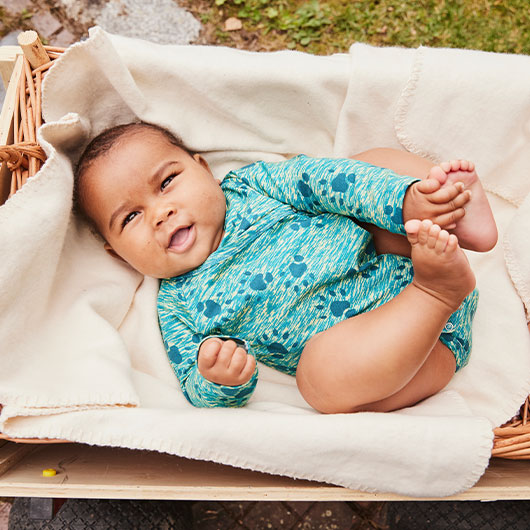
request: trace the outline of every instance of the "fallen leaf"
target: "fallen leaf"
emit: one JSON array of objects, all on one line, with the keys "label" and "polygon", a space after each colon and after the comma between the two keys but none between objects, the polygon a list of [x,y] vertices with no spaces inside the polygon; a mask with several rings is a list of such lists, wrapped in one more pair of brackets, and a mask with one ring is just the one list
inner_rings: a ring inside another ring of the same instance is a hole
[{"label": "fallen leaf", "polygon": [[237,31],[242,29],[242,24],[241,20],[235,17],[230,17],[225,21],[224,28],[225,31]]}]

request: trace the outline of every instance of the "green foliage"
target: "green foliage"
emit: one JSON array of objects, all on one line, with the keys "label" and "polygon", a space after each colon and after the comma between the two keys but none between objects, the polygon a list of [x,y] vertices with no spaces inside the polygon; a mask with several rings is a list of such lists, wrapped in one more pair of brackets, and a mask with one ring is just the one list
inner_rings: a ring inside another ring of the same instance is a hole
[{"label": "green foliage", "polygon": [[[213,0],[204,2],[208,7],[200,13],[201,20],[216,26],[214,33],[224,43],[237,42],[237,35],[222,31],[223,21],[230,17],[237,17],[243,21],[243,29],[256,35],[262,49],[296,48],[314,53],[326,54],[346,51],[353,42],[365,42],[376,45],[415,47],[421,45],[437,47],[453,47],[479,49],[489,51],[530,54],[530,10],[527,0],[310,0]],[[183,0],[187,7],[193,12],[195,2]]]},{"label": "green foliage", "polygon": [[261,29],[266,35],[272,31],[281,32],[288,36],[288,47],[293,48],[298,45],[305,46],[319,38],[326,27],[332,25],[332,14],[328,5],[322,4],[317,0],[302,3],[298,7],[297,2],[282,0],[273,1],[265,0],[215,0],[215,5],[222,6],[226,9],[237,9],[233,15]]},{"label": "green foliage", "polygon": [[30,19],[33,15],[33,13],[27,11],[27,9],[23,9],[21,13],[20,14],[20,18],[22,21]]}]

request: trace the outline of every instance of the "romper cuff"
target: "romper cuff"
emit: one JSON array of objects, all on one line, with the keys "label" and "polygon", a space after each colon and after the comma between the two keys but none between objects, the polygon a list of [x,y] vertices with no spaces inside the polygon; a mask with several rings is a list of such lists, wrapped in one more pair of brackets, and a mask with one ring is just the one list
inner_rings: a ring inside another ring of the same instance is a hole
[{"label": "romper cuff", "polygon": [[241,385],[235,386],[231,386],[223,385],[212,382],[207,379],[197,370],[195,380],[193,385],[186,385],[186,395],[191,403],[197,407],[206,407],[210,408],[219,407],[242,407],[248,402],[254,390],[257,383],[258,369],[256,365],[255,370],[249,381]]},{"label": "romper cuff", "polygon": [[219,338],[225,341],[229,340],[233,340],[237,345],[243,347],[248,354],[249,350],[249,345],[246,340],[235,337],[223,335],[208,335],[203,338],[200,342],[197,347],[197,357],[201,346],[206,340],[213,338]]},{"label": "romper cuff", "polygon": [[395,190],[396,198],[398,204],[401,204],[401,208],[395,208],[395,212],[396,216],[391,220],[391,225],[385,228],[391,232],[407,236],[404,226],[403,211],[403,204],[406,193],[411,185],[421,180],[421,179],[408,176],[398,176],[397,184]]},{"label": "romper cuff", "polygon": [[[189,376],[185,384],[185,395],[192,404],[197,407],[242,407],[248,402],[254,390],[257,383],[258,371],[257,364],[251,378],[245,383],[235,386],[222,385],[211,381],[205,378],[199,371],[195,364],[194,373]],[[250,348],[248,342],[240,338],[223,335],[208,335],[201,340],[197,347],[197,356],[203,342],[211,338],[219,338],[223,340],[233,340],[237,345],[243,347],[248,354]]]}]

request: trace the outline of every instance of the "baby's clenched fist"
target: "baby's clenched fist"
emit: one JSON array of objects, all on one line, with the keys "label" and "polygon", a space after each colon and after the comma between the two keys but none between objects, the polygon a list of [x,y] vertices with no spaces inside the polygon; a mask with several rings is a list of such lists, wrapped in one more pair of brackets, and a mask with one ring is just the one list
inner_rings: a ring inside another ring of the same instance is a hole
[{"label": "baby's clenched fist", "polygon": [[231,340],[223,340],[219,338],[211,338],[204,341],[199,349],[198,360],[198,368],[201,375],[210,381],[219,384],[229,386],[237,386],[245,383],[249,381],[255,369],[255,360],[253,356],[247,353],[243,347],[237,345],[235,341]]}]

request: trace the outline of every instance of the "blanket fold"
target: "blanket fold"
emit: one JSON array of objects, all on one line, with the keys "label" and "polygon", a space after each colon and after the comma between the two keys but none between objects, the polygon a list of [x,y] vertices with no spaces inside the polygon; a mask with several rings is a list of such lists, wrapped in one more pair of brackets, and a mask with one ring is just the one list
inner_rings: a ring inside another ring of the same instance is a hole
[{"label": "blanket fold", "polygon": [[[73,45],[51,69],[44,83],[43,110],[46,122],[38,136],[49,158],[40,172],[0,209],[0,244],[6,257],[0,273],[0,403],[0,430],[13,437],[57,437],[88,443],[154,450],[300,478],[312,479],[364,490],[389,491],[412,496],[446,496],[472,487],[487,467],[492,441],[492,428],[514,414],[530,390],[530,342],[522,300],[529,307],[530,258],[527,232],[530,226],[529,179],[522,169],[528,146],[526,137],[529,99],[522,86],[488,92],[483,86],[503,76],[530,72],[530,58],[453,50],[378,48],[355,44],[349,53],[320,58],[297,52],[255,53],[199,46],[164,46],[111,35],[93,27],[87,41]],[[302,400],[292,378],[261,365],[256,391],[246,408],[236,410],[196,410],[186,401],[168,364],[157,323],[156,300],[158,282],[141,276],[109,256],[87,227],[70,215],[73,165],[89,140],[106,127],[135,119],[157,123],[180,135],[191,149],[203,154],[217,176],[257,160],[282,160],[298,152],[313,156],[347,156],[377,146],[401,147],[436,158],[471,157],[485,178],[502,238],[496,249],[484,255],[470,255],[481,296],[474,326],[474,344],[471,360],[443,392],[409,409],[389,414],[320,415]],[[496,112],[485,117],[483,105]],[[457,83],[463,69],[468,75]],[[494,152],[497,141],[503,152]]]}]

